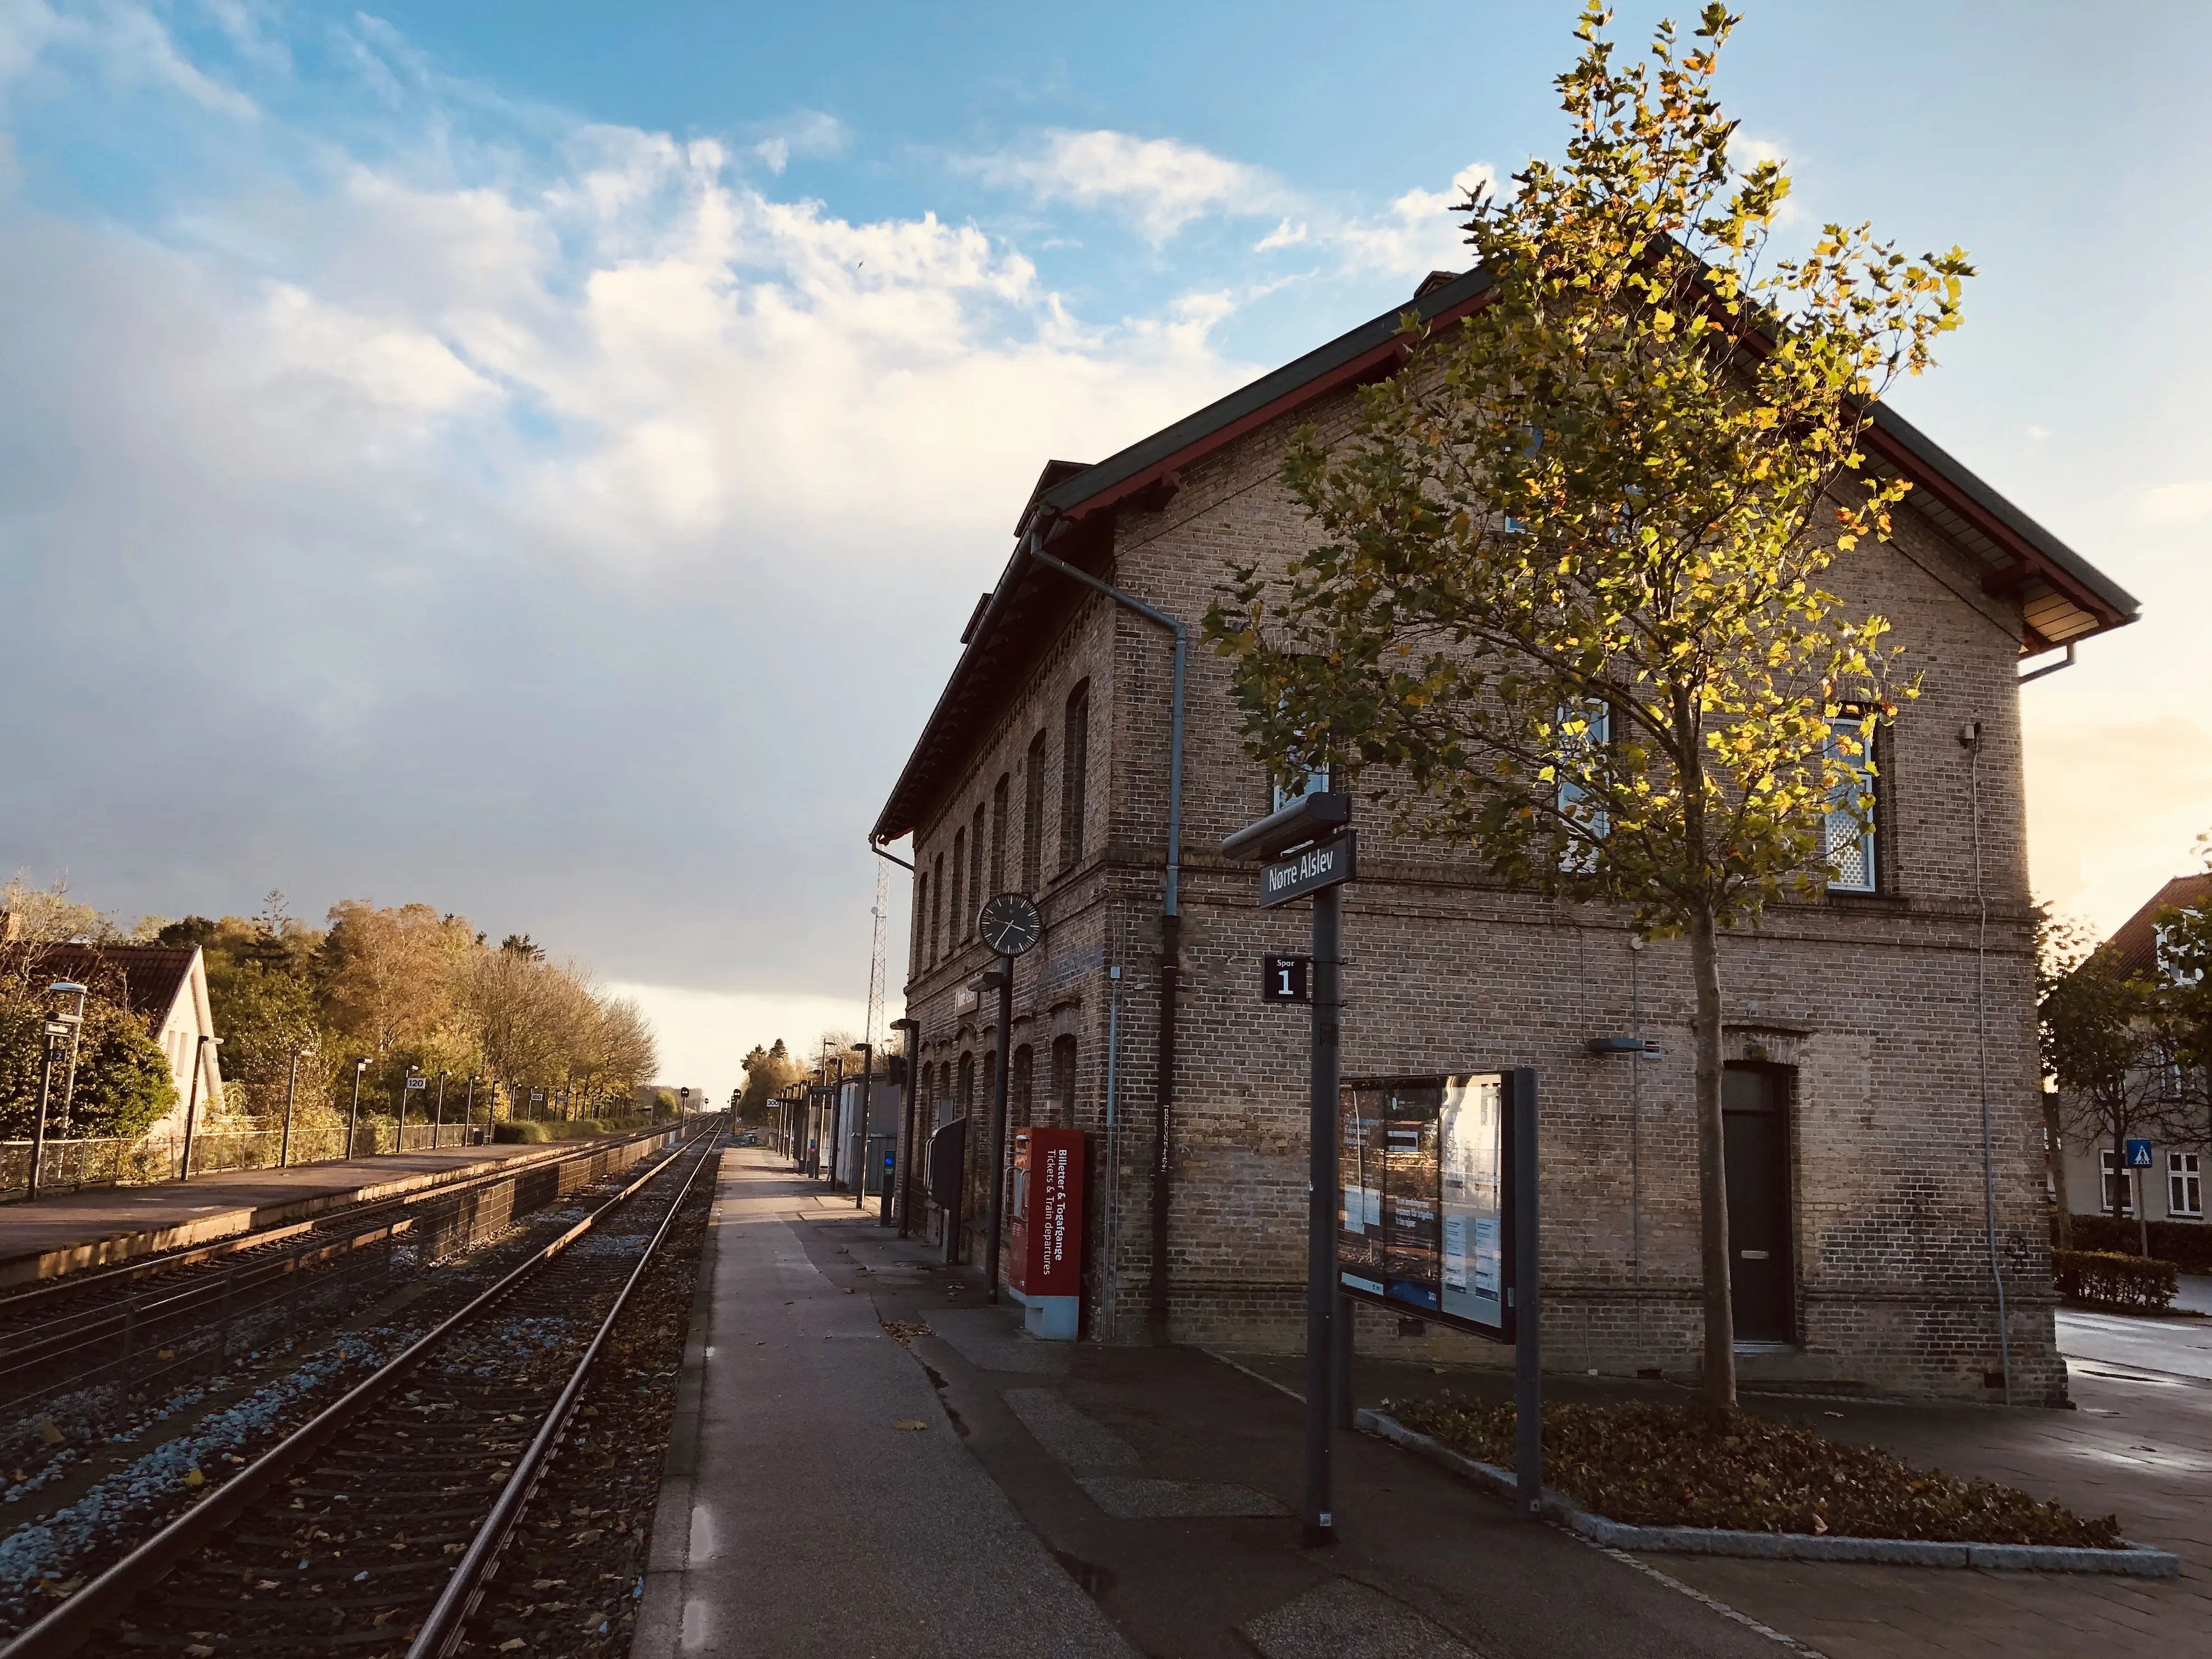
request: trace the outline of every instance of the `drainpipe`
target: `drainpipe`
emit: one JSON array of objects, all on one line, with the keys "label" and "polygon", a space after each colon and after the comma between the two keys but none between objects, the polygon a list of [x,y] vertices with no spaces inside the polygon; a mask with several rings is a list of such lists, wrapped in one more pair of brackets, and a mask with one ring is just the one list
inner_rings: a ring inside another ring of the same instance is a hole
[{"label": "drainpipe", "polygon": [[1994,1286],[2004,1401],[2008,1407],[2013,1402],[2007,1303],[1998,1237],[1991,1113],[1989,1086],[1987,972],[1986,968],[1989,906],[1984,872],[1978,769],[1984,739],[1983,723],[1976,718],[1963,724],[1958,739],[1968,751],[1975,890],[1978,915],[1976,951],[1977,1039],[1987,1255]]},{"label": "drainpipe", "polygon": [[1078,581],[1171,634],[1174,640],[1168,842],[1162,917],[1160,1015],[1156,1123],[1152,1167],[1152,1260],[1148,1295],[1148,1322],[1152,1342],[1164,1345],[1168,1336],[1169,1285],[1168,1258],[1174,1074],[1180,977],[1180,927],[1179,884],[1188,627],[1128,593],[1045,552],[1042,535],[1033,526],[1022,544],[1027,556]]}]

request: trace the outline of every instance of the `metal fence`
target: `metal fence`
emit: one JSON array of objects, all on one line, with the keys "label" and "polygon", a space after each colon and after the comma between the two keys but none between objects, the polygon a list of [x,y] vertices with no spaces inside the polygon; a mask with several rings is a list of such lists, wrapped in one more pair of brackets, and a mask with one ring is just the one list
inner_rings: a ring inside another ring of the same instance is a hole
[{"label": "metal fence", "polygon": [[[185,1142],[180,1135],[143,1139],[48,1139],[40,1170],[40,1190],[50,1193],[98,1187],[148,1184],[177,1179],[183,1172]],[[193,1135],[191,1169],[195,1175],[276,1167],[284,1150],[283,1131],[275,1129],[216,1130]],[[363,1118],[354,1138],[354,1156],[467,1146],[489,1139],[483,1125],[408,1123],[403,1133],[389,1118]],[[346,1158],[347,1128],[343,1123],[294,1127],[287,1164],[301,1165]],[[0,1141],[0,1200],[22,1198],[27,1192],[33,1143],[27,1139]]]}]

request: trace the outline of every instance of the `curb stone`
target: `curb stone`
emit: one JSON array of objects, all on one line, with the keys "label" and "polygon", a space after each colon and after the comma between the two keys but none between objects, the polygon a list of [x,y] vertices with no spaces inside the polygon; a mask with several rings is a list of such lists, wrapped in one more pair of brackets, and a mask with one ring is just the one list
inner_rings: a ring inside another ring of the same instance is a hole
[{"label": "curb stone", "polygon": [[[2179,1558],[2154,1547],[2125,1543],[2116,1548],[1947,1542],[1768,1533],[1677,1526],[1650,1527],[1617,1522],[1583,1510],[1549,1486],[1541,1494],[1544,1514],[1594,1544],[1617,1550],[1776,1559],[1875,1563],[1982,1570],[2076,1572],[2171,1578],[2179,1576]],[[1358,1430],[1402,1447],[1425,1460],[1504,1495],[1513,1495],[1516,1483],[1512,1472],[1469,1457],[1378,1411],[1362,1409],[1355,1419]]]}]

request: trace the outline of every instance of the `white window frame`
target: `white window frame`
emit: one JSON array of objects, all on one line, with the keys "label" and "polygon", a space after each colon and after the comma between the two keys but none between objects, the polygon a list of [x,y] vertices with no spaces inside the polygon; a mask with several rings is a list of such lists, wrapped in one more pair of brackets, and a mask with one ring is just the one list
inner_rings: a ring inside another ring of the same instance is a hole
[{"label": "white window frame", "polygon": [[[2098,1159],[2100,1179],[2100,1212],[2123,1219],[2132,1218],[2135,1213],[2133,1198],[2136,1183],[2131,1172],[2110,1146],[2099,1148]],[[2124,1206],[2116,1210],[2113,1200],[2116,1170],[2118,1174],[2118,1188]]]},{"label": "white window frame", "polygon": [[[1879,891],[1876,825],[1882,808],[1880,775],[1870,771],[1872,743],[1867,739],[1859,754],[1851,757],[1839,752],[1831,737],[1829,757],[1849,775],[1832,794],[1824,836],[1824,854],[1829,864],[1841,866],[1838,854],[1856,850],[1863,876],[1859,881],[1833,877],[1826,884],[1830,891],[1870,894]],[[1862,823],[1853,803],[1862,794],[1872,799],[1872,809]]]},{"label": "white window frame", "polygon": [[1291,787],[1276,780],[1272,786],[1273,811],[1279,811],[1297,801],[1318,793],[1329,792],[1332,781],[1332,768],[1325,764],[1310,772],[1302,786]]},{"label": "white window frame", "polygon": [[2202,1176],[2199,1154],[2193,1152],[2169,1152],[2167,1155],[2167,1213],[2172,1219],[2203,1219]]}]

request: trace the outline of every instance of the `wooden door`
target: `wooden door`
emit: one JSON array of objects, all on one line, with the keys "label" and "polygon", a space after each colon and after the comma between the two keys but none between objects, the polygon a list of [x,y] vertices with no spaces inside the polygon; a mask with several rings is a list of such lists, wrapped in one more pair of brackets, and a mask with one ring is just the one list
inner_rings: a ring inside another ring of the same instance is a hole
[{"label": "wooden door", "polygon": [[1795,1343],[1793,1236],[1788,1102],[1790,1074],[1784,1068],[1730,1065],[1723,1075],[1723,1120],[1732,1301],[1735,1337],[1741,1342]]}]

